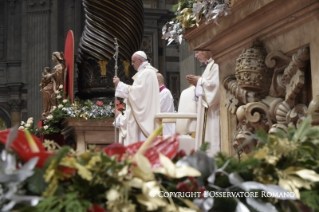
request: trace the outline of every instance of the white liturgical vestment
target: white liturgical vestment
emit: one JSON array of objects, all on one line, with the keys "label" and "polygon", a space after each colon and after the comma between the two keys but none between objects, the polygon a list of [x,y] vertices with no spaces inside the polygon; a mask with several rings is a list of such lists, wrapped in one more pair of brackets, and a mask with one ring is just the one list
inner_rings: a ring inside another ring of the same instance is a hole
[{"label": "white liturgical vestment", "polygon": [[127,131],[125,142],[125,146],[136,142],[145,140],[158,126],[158,123],[155,119],[155,115],[160,113],[159,88],[156,73],[158,70],[151,66],[148,62],[144,62],[138,69],[136,74],[133,77],[134,82],[131,86],[126,84],[122,82],[119,82],[116,88],[115,96],[127,99],[126,111]]},{"label": "white liturgical vestment", "polygon": [[127,130],[127,124],[126,117],[125,113],[123,114],[119,114],[116,118],[116,122],[113,122],[113,125],[119,129],[119,143],[124,144],[125,142],[127,132],[126,128]]},{"label": "white liturgical vestment", "polygon": [[[196,133],[196,138],[202,138],[204,133],[206,137],[201,141],[210,142],[210,147],[208,153],[211,157],[221,150],[220,141],[220,122],[219,118],[220,102],[219,79],[219,67],[217,63],[216,65],[212,59],[208,64],[204,72],[201,77],[198,81],[195,90],[195,98],[200,97],[198,98],[197,119],[197,123],[198,121],[200,131]],[[207,119],[205,122],[205,108],[208,108],[207,115]],[[206,128],[205,132],[202,129]]]},{"label": "white liturgical vestment", "polygon": [[[170,91],[163,85],[164,86],[160,87],[160,108],[162,113],[168,113],[166,112],[174,113],[174,100]],[[163,135],[171,135],[175,133],[175,124],[173,123],[164,123],[163,126]]]}]

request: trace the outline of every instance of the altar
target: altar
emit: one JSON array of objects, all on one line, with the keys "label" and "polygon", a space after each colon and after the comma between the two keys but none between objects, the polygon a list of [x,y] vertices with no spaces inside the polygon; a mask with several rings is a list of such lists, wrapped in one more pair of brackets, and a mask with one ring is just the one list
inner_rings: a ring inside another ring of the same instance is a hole
[{"label": "altar", "polygon": [[71,145],[76,143],[76,149],[77,153],[83,153],[88,149],[88,145],[96,145],[95,149],[96,151],[100,150],[107,145],[114,142],[114,128],[112,124],[115,118],[106,118],[94,120],[89,120],[74,118],[65,118],[62,123],[63,129],[62,134],[63,134],[67,144]]}]

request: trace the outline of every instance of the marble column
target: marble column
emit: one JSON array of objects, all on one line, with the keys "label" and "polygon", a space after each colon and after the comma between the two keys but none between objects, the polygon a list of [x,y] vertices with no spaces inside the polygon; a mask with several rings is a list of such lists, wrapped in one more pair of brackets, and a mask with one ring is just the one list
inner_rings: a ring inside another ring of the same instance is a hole
[{"label": "marble column", "polygon": [[10,99],[9,98],[8,103],[10,107],[11,114],[11,126],[20,125],[21,119],[20,120],[21,114],[21,109],[26,101],[19,99]]},{"label": "marble column", "polygon": [[51,64],[50,59],[51,59],[50,44],[51,33],[50,26],[50,19],[51,9],[50,11],[52,5],[49,0],[36,1],[32,0],[26,0],[26,12],[27,14],[25,23],[27,27],[25,28],[23,34],[27,36],[26,39],[25,53],[26,57],[26,72],[28,73],[26,77],[27,79],[28,92],[27,96],[28,102],[27,101],[28,115],[29,117],[33,117],[37,120],[39,120],[41,115],[42,107],[42,96],[37,85],[41,82],[41,73],[43,69]]},{"label": "marble column", "polygon": [[21,99],[21,92],[24,85],[23,83],[8,83],[9,96],[8,103],[10,107],[11,117],[11,126],[13,126],[17,124],[19,125],[21,120],[21,110],[25,105],[25,100]]}]

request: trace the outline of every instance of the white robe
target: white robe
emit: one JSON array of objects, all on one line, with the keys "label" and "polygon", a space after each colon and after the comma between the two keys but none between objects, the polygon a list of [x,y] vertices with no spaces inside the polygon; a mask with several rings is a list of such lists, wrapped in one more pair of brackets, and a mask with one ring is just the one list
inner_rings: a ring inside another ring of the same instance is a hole
[{"label": "white robe", "polygon": [[[169,113],[174,113],[174,100],[170,91],[166,88],[165,88],[161,91],[160,92],[160,109],[162,113],[171,112]],[[171,135],[175,133],[175,124],[173,123],[164,123],[163,126],[163,135]]]},{"label": "white robe", "polygon": [[127,143],[125,142],[127,131],[127,124],[126,117],[125,113],[123,114],[119,114],[116,118],[116,122],[113,122],[113,125],[118,128],[119,132],[119,143],[123,144]]},{"label": "white robe", "polygon": [[196,138],[202,138],[204,125],[204,114],[205,108],[208,108],[205,136],[204,142],[210,142],[210,147],[208,151],[208,155],[212,156],[221,150],[220,137],[220,122],[219,118],[220,102],[219,79],[219,66],[212,60],[207,66],[202,76],[198,81],[195,91],[195,96],[200,98],[198,100],[197,117],[197,121],[199,125],[198,128],[201,129],[199,132],[196,132]]},{"label": "white robe", "polygon": [[139,68],[137,73],[133,77],[134,82],[133,82],[132,86],[126,84],[122,82],[119,82],[116,88],[115,96],[127,99],[126,112],[127,129],[127,133],[125,143],[127,145],[140,141],[145,140],[158,126],[158,121],[155,120],[155,115],[160,113],[159,93],[159,88],[156,73],[158,70],[153,67],[148,63],[144,62]]},{"label": "white robe", "polygon": [[[197,113],[197,102],[193,100],[194,95],[195,91],[195,86],[191,86],[184,90],[183,90],[180,96],[178,110],[179,113]],[[176,124],[176,132],[182,135],[188,135],[194,133],[196,130],[196,120],[192,119],[177,119]]]}]

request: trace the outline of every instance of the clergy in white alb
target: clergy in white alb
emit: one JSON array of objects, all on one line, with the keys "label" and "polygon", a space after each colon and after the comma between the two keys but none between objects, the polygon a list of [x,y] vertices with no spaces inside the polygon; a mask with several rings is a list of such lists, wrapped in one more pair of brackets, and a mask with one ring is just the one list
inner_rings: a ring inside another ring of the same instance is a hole
[{"label": "clergy in white alb", "polygon": [[199,51],[195,53],[195,57],[201,62],[205,62],[207,66],[204,72],[201,77],[192,75],[187,75],[186,78],[188,82],[196,86],[194,98],[198,101],[197,116],[197,120],[199,127],[199,132],[196,132],[196,138],[202,138],[202,142],[210,142],[210,147],[208,153],[211,157],[221,150],[220,137],[220,121],[219,117],[220,105],[219,77],[219,66],[214,61],[211,57],[211,53],[208,51]]},{"label": "clergy in white alb", "polygon": [[[159,86],[160,107],[160,112],[163,113],[174,113],[174,100],[171,93],[169,89],[168,90],[164,84],[164,79],[162,75],[163,74],[157,73],[157,77]],[[163,126],[163,135],[171,135],[175,133],[175,123],[164,123]]]},{"label": "clergy in white alb", "polygon": [[145,53],[141,51],[133,53],[132,60],[132,65],[137,72],[133,77],[134,81],[132,85],[128,85],[120,81],[118,77],[115,76],[113,79],[113,83],[115,84],[116,88],[115,96],[127,99],[126,111],[127,131],[126,140],[125,144],[131,144],[136,142],[145,140],[158,126],[158,122],[154,116],[160,112],[160,107],[158,90],[159,90],[156,74],[158,70],[151,66],[147,61],[147,57]]},{"label": "clergy in white alb", "polygon": [[[197,103],[194,99],[195,86],[191,85],[191,86],[183,90],[180,96],[178,108],[178,113],[197,113]],[[176,122],[176,126],[175,130],[182,135],[192,135],[196,130],[196,120],[192,119],[177,119]]]},{"label": "clergy in white alb", "polygon": [[[120,131],[118,132],[119,138],[119,143],[126,145],[128,143],[124,142],[126,141],[127,127],[127,123],[126,119],[125,110],[123,114],[118,110],[112,112],[116,113],[115,114],[115,121],[113,122],[113,126],[114,126]],[[126,98],[123,102],[126,104],[127,104]]]}]

